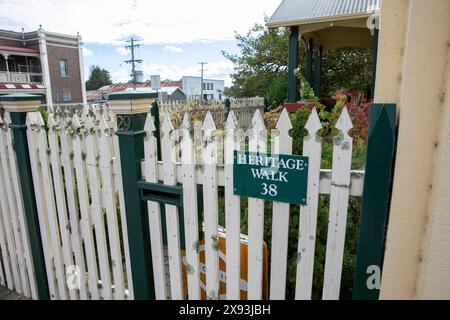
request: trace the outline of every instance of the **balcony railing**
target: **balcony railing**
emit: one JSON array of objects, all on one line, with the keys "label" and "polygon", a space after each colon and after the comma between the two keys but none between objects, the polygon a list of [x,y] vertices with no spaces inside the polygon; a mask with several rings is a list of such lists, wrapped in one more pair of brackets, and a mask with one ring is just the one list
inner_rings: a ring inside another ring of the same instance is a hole
[{"label": "balcony railing", "polygon": [[0,82],[7,83],[41,83],[43,82],[43,78],[41,73],[27,72],[12,72],[0,71]]}]

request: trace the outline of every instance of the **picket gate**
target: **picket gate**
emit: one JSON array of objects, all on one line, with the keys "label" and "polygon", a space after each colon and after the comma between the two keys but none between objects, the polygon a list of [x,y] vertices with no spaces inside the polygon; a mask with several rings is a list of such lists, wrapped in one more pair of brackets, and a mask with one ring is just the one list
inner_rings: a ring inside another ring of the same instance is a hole
[{"label": "picket gate", "polygon": [[[185,114],[181,127],[175,130],[167,113],[161,126],[162,140],[162,160],[157,162],[157,145],[153,120],[149,113],[146,120],[145,159],[142,164],[143,179],[148,182],[158,182],[167,186],[181,185],[183,189],[184,207],[184,225],[180,225],[180,217],[175,206],[166,204],[166,226],[162,225],[158,202],[148,201],[156,299],[200,299],[241,299],[241,290],[245,289],[247,299],[257,300],[263,298],[263,274],[264,200],[248,198],[248,273],[246,282],[241,279],[241,222],[242,198],[233,194],[233,151],[248,147],[248,151],[292,154],[292,138],[288,135],[292,125],[286,110],[281,113],[271,141],[271,149],[267,151],[267,130],[259,110],[255,110],[251,128],[244,131],[238,125],[232,110],[229,114],[223,130],[217,130],[212,115],[208,112],[203,120],[201,140],[192,136],[189,115]],[[310,157],[310,165],[308,171],[308,204],[300,207],[300,213],[297,261],[296,299],[311,299],[319,194],[330,194],[330,216],[328,226],[327,249],[323,299],[339,299],[340,280],[342,269],[347,211],[349,196],[362,196],[364,172],[351,170],[352,140],[347,132],[353,127],[345,107],[335,127],[340,132],[334,140],[332,169],[321,170],[320,165],[322,144],[318,131],[322,128],[317,112],[313,108],[305,127],[309,131],[303,142],[304,155]],[[272,238],[269,295],[270,299],[285,299],[289,224],[289,204],[274,202],[272,212]],[[224,187],[225,207],[225,226],[219,227],[218,187]],[[167,247],[170,273],[164,271],[164,247],[162,236],[167,231]],[[219,248],[219,231],[225,227],[226,255]],[[186,257],[180,257],[180,228],[184,228]],[[226,295],[220,295],[220,284],[224,281],[224,272],[226,278]],[[198,209],[203,206],[203,220],[198,223]],[[204,271],[198,258],[204,249]],[[202,185],[203,198],[197,196],[197,185]],[[226,264],[226,272],[221,271],[219,265],[222,258]],[[204,231],[204,244],[199,246],[199,234]],[[185,284],[182,278],[183,271],[187,274]]]}]

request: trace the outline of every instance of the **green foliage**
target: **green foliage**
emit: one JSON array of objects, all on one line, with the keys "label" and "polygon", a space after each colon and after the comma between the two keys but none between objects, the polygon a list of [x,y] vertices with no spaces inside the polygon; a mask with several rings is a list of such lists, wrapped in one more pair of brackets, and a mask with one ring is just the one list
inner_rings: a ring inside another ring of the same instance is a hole
[{"label": "green foliage", "polygon": [[287,99],[287,95],[288,75],[287,70],[286,70],[282,72],[270,83],[265,95],[268,99],[268,100],[271,105],[276,106],[280,105]]},{"label": "green foliage", "polygon": [[91,66],[89,79],[86,82],[86,90],[96,90],[106,85],[108,85],[112,84],[112,80],[111,79],[110,74],[107,70],[99,68],[101,67],[99,66]]},{"label": "green foliage", "polygon": [[329,50],[323,55],[322,70],[322,93],[326,96],[332,97],[336,91],[343,88],[365,92],[369,90],[371,83],[371,63],[372,61],[370,49],[348,48],[343,49]]},{"label": "green foliage", "polygon": [[286,29],[282,28],[268,32],[266,27],[262,24],[255,24],[249,32],[245,35],[235,34],[235,38],[240,51],[239,55],[222,52],[224,56],[234,64],[233,86],[227,90],[227,94],[234,97],[269,96],[270,102],[277,101],[285,101],[287,93],[287,69],[288,47],[288,33]]},{"label": "green foliage", "polygon": [[[268,96],[270,102],[279,104],[287,98],[287,70],[289,33],[284,27],[273,30],[269,33],[263,24],[255,24],[246,35],[234,34],[240,50],[240,54],[221,53],[234,64],[233,85],[225,91],[226,95],[233,97]],[[369,90],[371,82],[371,53],[369,49],[349,48],[342,48],[323,52],[321,88],[323,96],[333,97],[336,91],[342,88],[364,92]],[[303,73],[305,57],[305,46],[300,40],[298,57],[299,73]],[[308,84],[301,92],[302,99],[307,99],[313,91]],[[313,69],[313,78],[316,73]]]}]

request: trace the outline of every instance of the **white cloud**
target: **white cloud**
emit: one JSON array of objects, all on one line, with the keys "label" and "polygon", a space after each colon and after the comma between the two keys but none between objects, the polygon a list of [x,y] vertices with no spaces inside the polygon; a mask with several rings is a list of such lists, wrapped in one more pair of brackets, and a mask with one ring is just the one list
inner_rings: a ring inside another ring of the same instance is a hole
[{"label": "white cloud", "polygon": [[124,40],[133,35],[143,40],[147,44],[170,44],[233,39],[234,31],[242,33],[247,31],[255,22],[263,22],[264,14],[271,15],[281,0],[230,0],[226,1],[218,0],[196,0],[192,1],[178,0],[167,1],[147,0],[47,0],[36,1],[22,0],[0,0],[0,28],[19,31],[23,27],[28,31],[36,30],[41,23],[45,30],[75,35],[78,30],[86,43],[96,43],[123,45]]},{"label": "white cloud", "polygon": [[121,56],[125,56],[129,54],[129,52],[126,48],[122,47],[117,47],[115,51]]},{"label": "white cloud", "polygon": [[185,51],[182,48],[174,46],[168,45],[167,44],[164,48],[164,51],[171,53],[182,53]]},{"label": "white cloud", "polygon": [[94,53],[89,49],[85,47],[83,47],[83,54],[85,57],[94,55]]},{"label": "white cloud", "polygon": [[[175,80],[179,80],[184,76],[200,76],[199,65],[194,65],[184,68],[174,65],[168,65],[153,63],[148,63],[144,62],[139,68],[144,72],[144,79],[149,79],[150,75],[160,74],[162,80],[166,79]],[[221,79],[225,80],[225,85],[230,87],[231,83],[230,75],[233,70],[233,66],[231,62],[225,60],[221,61],[211,62],[206,65],[204,78]],[[127,65],[121,65],[118,69],[112,70],[111,75],[114,82],[126,82],[130,80],[130,67]]]}]

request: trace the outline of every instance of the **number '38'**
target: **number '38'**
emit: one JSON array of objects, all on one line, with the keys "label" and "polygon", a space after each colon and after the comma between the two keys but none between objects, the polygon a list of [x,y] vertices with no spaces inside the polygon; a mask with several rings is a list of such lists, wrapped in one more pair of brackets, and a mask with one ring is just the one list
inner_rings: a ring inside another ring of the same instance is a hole
[{"label": "number '38'", "polygon": [[262,189],[261,195],[267,195],[267,194],[273,197],[277,195],[277,186],[275,184],[271,184],[269,185],[266,183],[262,183],[263,191]]}]

